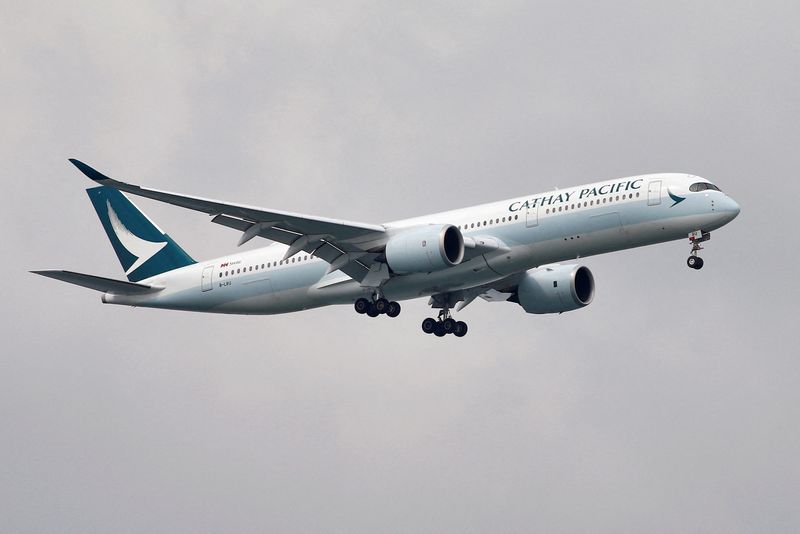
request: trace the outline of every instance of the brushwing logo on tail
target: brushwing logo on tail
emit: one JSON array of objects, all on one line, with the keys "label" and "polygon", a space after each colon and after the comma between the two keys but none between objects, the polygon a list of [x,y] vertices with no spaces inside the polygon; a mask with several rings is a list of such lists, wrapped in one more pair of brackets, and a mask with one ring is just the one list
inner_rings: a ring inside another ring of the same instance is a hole
[{"label": "brushwing logo on tail", "polygon": [[130,231],[119,218],[107,199],[106,202],[110,223],[117,237],[124,248],[138,259],[127,269],[125,274],[128,275],[146,262],[167,245],[167,241],[161,242],[153,242],[145,240],[137,236]]}]

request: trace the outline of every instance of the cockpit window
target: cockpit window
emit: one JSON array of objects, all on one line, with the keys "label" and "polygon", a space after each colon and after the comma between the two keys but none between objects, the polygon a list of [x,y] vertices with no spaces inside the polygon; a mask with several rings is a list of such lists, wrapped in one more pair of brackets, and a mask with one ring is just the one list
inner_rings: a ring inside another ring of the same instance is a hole
[{"label": "cockpit window", "polygon": [[721,191],[716,185],[706,182],[699,182],[691,185],[688,189],[692,192],[697,192],[705,190],[712,190]]}]

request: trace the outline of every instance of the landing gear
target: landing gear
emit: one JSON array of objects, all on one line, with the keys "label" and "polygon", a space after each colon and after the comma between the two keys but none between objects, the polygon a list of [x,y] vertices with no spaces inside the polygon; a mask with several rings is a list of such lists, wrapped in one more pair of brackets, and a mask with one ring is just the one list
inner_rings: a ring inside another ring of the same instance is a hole
[{"label": "landing gear", "polygon": [[703,249],[699,243],[710,240],[711,236],[710,232],[705,232],[698,230],[689,234],[689,240],[692,246],[689,258],[687,260],[687,266],[693,269],[698,270],[702,268],[704,264],[704,262],[702,258],[698,256],[698,252]]},{"label": "landing gear", "polygon": [[400,304],[394,301],[389,301],[382,297],[376,299],[372,301],[363,297],[357,299],[354,304],[355,311],[360,314],[365,314],[371,317],[376,317],[383,314],[393,318],[398,316],[400,314],[401,308]]},{"label": "landing gear", "polygon": [[690,256],[687,260],[687,264],[690,268],[700,270],[703,266],[704,262],[702,258],[698,256]]},{"label": "landing gear", "polygon": [[443,337],[448,334],[453,334],[457,337],[462,337],[467,334],[468,329],[467,324],[462,321],[457,321],[450,316],[449,307],[444,307],[439,313],[438,321],[432,318],[425,318],[422,323],[422,329],[425,334],[433,334],[438,337]]}]

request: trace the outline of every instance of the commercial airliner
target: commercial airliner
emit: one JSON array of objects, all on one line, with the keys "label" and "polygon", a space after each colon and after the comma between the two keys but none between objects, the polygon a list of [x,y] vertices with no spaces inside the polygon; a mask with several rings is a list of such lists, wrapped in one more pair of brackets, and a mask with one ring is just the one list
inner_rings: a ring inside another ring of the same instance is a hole
[{"label": "commercial airliner", "polygon": [[[439,310],[437,318],[424,318],[422,331],[441,337],[449,333],[462,338],[467,332],[467,324],[451,316],[478,298],[516,303],[528,314],[560,313],[588,306],[594,298],[595,280],[589,268],[576,262],[588,256],[686,238],[692,247],[686,264],[695,270],[703,267],[700,244],[710,239],[710,233],[735,219],[741,207],[711,182],[697,176],[676,173],[650,174],[604,181],[378,225],[338,220],[243,205],[150,189],[115,180],[77,160],[70,160],[79,170],[99,185],[86,190],[126,275],[126,281],[61,270],[31,271],[38,274],[102,292],[102,302],[132,306],[233,314],[278,314],[337,304],[350,304],[359,315],[397,317],[402,309],[398,301],[428,296],[430,307]],[[257,237],[273,242],[265,247],[197,262],[129,200],[125,192],[213,215],[211,221],[241,232],[239,246]]]}]

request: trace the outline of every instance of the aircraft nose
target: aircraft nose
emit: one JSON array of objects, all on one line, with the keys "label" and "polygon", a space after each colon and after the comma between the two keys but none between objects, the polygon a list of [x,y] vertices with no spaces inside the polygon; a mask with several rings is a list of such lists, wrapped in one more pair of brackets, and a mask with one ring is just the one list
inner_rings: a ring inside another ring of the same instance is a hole
[{"label": "aircraft nose", "polygon": [[732,214],[734,218],[739,215],[739,214],[741,210],[740,206],[736,201],[729,197],[727,199],[729,204],[727,208]]},{"label": "aircraft nose", "polygon": [[727,222],[731,221],[738,216],[741,210],[740,205],[734,200],[730,197],[726,196],[720,207],[722,212],[726,215]]}]

